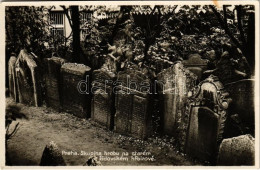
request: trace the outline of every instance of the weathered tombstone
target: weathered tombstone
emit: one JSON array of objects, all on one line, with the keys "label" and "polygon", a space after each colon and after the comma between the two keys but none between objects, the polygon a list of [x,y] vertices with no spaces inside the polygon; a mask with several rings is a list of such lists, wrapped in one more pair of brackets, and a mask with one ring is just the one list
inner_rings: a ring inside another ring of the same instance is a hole
[{"label": "weathered tombstone", "polygon": [[19,98],[19,102],[26,104],[37,106],[40,106],[42,103],[41,93],[40,82],[39,84],[40,79],[39,70],[33,55],[26,52],[28,51],[25,50],[21,50],[19,54],[15,65],[15,69],[17,85],[17,89]]},{"label": "weathered tombstone", "polygon": [[222,139],[223,132],[227,113],[227,109],[231,100],[232,99],[228,98],[227,99],[228,93],[223,90],[224,87],[217,77],[212,75],[206,79],[199,84],[197,89],[193,91],[193,95],[189,100],[189,106],[186,108],[189,113],[189,124],[187,134],[186,146],[185,150],[188,155],[195,157],[201,160],[210,162],[215,163],[216,159],[217,149]]},{"label": "weathered tombstone", "polygon": [[255,123],[255,113],[254,108],[255,110],[254,103],[254,94],[255,92],[254,87],[255,81],[251,79],[245,79],[243,80],[242,80],[226,84],[225,88],[229,93],[233,101],[230,105],[229,112],[232,114],[238,114],[242,122],[246,125],[251,129],[251,133],[254,134]]},{"label": "weathered tombstone", "polygon": [[92,105],[92,109],[91,118],[95,121],[111,130],[113,129],[114,124],[115,104],[115,100],[113,90],[113,85],[115,78],[116,78],[114,73],[106,71],[102,69],[98,70],[93,71],[92,76],[92,86],[93,92]]},{"label": "weathered tombstone", "polygon": [[157,83],[159,96],[162,109],[160,110],[163,114],[163,130],[164,134],[172,136],[180,135],[178,137],[181,143],[182,137],[183,129],[188,124],[188,120],[186,120],[185,111],[185,104],[188,96],[188,92],[195,86],[196,76],[188,70],[184,68],[181,62],[175,62],[171,67],[163,71],[157,75]]},{"label": "weathered tombstone", "polygon": [[67,112],[71,113],[76,116],[82,118],[89,118],[91,113],[91,101],[90,92],[88,91],[90,88],[90,74],[91,68],[82,64],[72,63],[66,63],[61,66],[62,83],[62,108]]},{"label": "weathered tombstone", "polygon": [[8,70],[9,86],[9,91],[10,97],[14,98],[15,101],[18,102],[18,96],[17,91],[16,78],[15,69],[15,65],[17,58],[15,56],[11,56],[8,63]]},{"label": "weathered tombstone", "polygon": [[251,166],[255,165],[255,142],[254,138],[250,135],[244,135],[240,136],[226,139],[224,139],[220,145],[218,159],[217,165],[232,166],[251,165]]},{"label": "weathered tombstone", "polygon": [[192,54],[188,56],[188,60],[183,60],[183,65],[186,67],[192,72],[197,75],[199,81],[202,77],[202,73],[207,69],[207,64],[208,64],[207,60],[200,58],[202,57],[198,54]]},{"label": "weathered tombstone", "polygon": [[117,84],[116,99],[115,106],[116,104],[115,127],[115,131],[122,134],[127,135],[138,138],[144,138],[149,136],[150,134],[152,112],[151,107],[152,102],[152,98],[150,94],[150,87],[151,83],[148,77],[141,72],[136,70],[131,70],[129,69],[125,71],[118,73]]},{"label": "weathered tombstone", "polygon": [[62,154],[57,145],[52,141],[47,145],[46,146],[43,152],[40,164],[40,166],[66,166],[66,164],[63,157],[62,158]]},{"label": "weathered tombstone", "polygon": [[46,95],[45,93],[46,104],[49,108],[50,107],[57,109],[60,109],[61,107],[62,89],[61,74],[60,70],[63,63],[64,65],[65,61],[65,60],[61,58],[55,57],[51,57],[53,58],[46,58],[45,61],[47,68],[47,73],[45,78],[46,88]]}]

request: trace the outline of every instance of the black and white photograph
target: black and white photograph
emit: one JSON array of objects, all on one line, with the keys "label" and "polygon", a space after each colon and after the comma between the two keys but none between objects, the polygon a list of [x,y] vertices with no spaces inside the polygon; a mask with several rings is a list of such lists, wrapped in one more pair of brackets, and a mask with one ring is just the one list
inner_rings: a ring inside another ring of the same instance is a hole
[{"label": "black and white photograph", "polygon": [[259,90],[259,1],[219,1],[215,0],[198,3],[186,1],[178,2],[137,2],[127,3],[114,1],[66,3],[62,2],[18,3],[3,3],[4,15],[4,30],[0,31],[5,43],[1,63],[5,68],[5,96],[2,104],[5,109],[4,118],[1,123],[5,124],[5,150],[4,154],[5,166],[154,166],[169,166],[173,168],[177,166],[224,166],[255,167],[259,166]]}]

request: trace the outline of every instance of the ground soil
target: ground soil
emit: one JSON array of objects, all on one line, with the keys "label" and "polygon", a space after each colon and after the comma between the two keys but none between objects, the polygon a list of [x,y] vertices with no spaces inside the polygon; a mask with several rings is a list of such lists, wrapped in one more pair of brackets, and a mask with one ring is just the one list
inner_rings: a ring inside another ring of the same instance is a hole
[{"label": "ground soil", "polygon": [[[81,166],[87,161],[90,156],[88,155],[80,155],[82,150],[86,153],[95,152],[93,151],[100,152],[104,155],[104,151],[109,152],[118,152],[122,155],[122,152],[129,153],[128,160],[115,161],[101,161],[102,165],[131,165],[135,166],[154,165],[183,165],[187,166],[192,165],[199,165],[196,161],[189,159],[183,154],[177,151],[175,147],[170,142],[163,138],[150,138],[144,141],[121,135],[105,129],[91,120],[81,119],[67,113],[54,111],[53,109],[44,107],[30,107],[19,103],[15,105],[22,107],[21,112],[28,118],[24,119],[18,119],[11,124],[11,128],[14,128],[15,124],[19,122],[19,129],[15,135],[7,142],[7,150],[10,160],[10,165],[39,165],[45,146],[52,141],[56,143],[61,152],[63,151],[70,152],[70,151],[77,152],[79,155],[62,155],[67,165],[74,166],[74,165]],[[140,157],[153,157],[154,161],[140,161],[131,159],[132,152],[142,152],[145,151],[150,155]],[[11,98],[6,98],[6,104],[15,104]]]}]

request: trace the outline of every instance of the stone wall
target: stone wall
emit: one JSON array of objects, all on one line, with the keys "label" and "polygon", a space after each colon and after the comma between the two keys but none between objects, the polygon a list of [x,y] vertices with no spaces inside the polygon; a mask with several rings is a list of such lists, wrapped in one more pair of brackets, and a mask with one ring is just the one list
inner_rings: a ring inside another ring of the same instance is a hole
[{"label": "stone wall", "polygon": [[41,87],[39,81],[41,80],[38,67],[35,61],[35,57],[27,52],[26,50],[21,50],[18,56],[15,66],[15,72],[17,79],[16,78],[17,85],[17,89],[19,98],[19,102],[30,105],[39,106],[41,106],[42,102]]},{"label": "stone wall", "polygon": [[[64,111],[71,113],[78,117],[83,118],[89,118],[91,113],[91,98],[90,94],[83,93],[81,94],[78,88],[79,82],[84,81],[89,81],[89,82],[85,82],[88,84],[83,85],[85,87],[80,87],[82,91],[86,91],[87,86],[90,82],[91,68],[82,64],[70,63],[66,63],[61,66],[62,87],[62,107]],[[87,80],[87,76],[89,76],[88,80]]]}]

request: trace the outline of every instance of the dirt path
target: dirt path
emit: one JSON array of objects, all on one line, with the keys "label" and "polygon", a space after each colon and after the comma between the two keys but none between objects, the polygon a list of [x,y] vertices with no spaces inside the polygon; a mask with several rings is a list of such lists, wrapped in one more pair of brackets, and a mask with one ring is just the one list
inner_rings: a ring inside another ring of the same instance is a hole
[{"label": "dirt path", "polygon": [[[181,154],[176,152],[173,146],[163,140],[158,138],[154,139],[148,139],[147,141],[143,141],[123,136],[104,129],[90,120],[80,119],[66,113],[59,113],[49,108],[43,107],[30,107],[20,104],[16,104],[22,107],[22,112],[26,115],[28,119],[20,119],[11,124],[14,128],[15,123],[20,121],[20,128],[13,138],[10,139],[8,143],[8,149],[7,151],[11,160],[12,165],[39,165],[44,148],[50,141],[54,141],[58,146],[61,151],[71,152],[69,151],[77,152],[78,155],[63,155],[67,165],[83,165],[89,157],[89,155],[81,155],[82,152],[88,153],[93,152],[100,152],[104,156],[104,151],[109,152],[118,152],[121,156],[122,152],[129,153],[128,160],[101,161],[102,165],[170,165],[193,165],[198,163],[189,160]],[[146,151],[146,155],[140,156],[137,158],[145,158],[145,161],[135,160],[131,160],[132,152],[141,152]],[[7,98],[5,103],[9,104],[14,102],[9,98]],[[108,157],[112,158],[115,156],[110,156]]]}]

